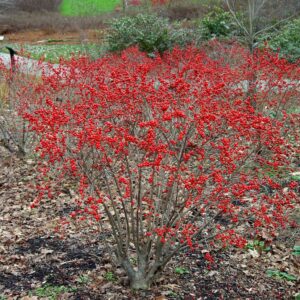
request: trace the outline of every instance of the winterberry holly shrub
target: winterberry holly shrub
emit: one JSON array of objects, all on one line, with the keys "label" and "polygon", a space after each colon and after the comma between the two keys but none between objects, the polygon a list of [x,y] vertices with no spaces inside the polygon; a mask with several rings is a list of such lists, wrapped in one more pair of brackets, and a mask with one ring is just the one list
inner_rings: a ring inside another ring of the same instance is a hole
[{"label": "winterberry holly shrub", "polygon": [[[291,170],[291,162],[299,141],[295,129],[299,123],[299,114],[289,114],[285,111],[299,96],[299,68],[267,52],[257,52],[255,56],[250,56],[237,48],[235,53],[245,58],[231,65],[222,59],[214,60],[205,53],[194,48],[178,49],[152,59],[135,48],[129,48],[120,55],[111,55],[92,62],[84,58],[66,62],[60,71],[56,69],[51,76],[44,76],[42,83],[35,87],[33,96],[36,104],[22,114],[30,124],[31,129],[41,137],[37,150],[48,165],[41,170],[41,175],[54,170],[57,180],[69,176],[78,182],[78,196],[75,200],[77,208],[70,216],[77,221],[88,219],[97,223],[108,222],[114,242],[111,246],[118,262],[126,271],[133,289],[147,289],[174,255],[184,249],[203,249],[207,260],[211,262],[213,258],[209,251],[215,247],[235,246],[242,248],[247,245],[247,241],[263,230],[271,236],[281,227],[290,226],[287,213],[294,208],[298,199],[295,190],[298,184],[291,180],[284,188],[281,184],[281,171],[270,177],[267,168]],[[38,205],[47,189],[46,185],[41,187],[32,207]],[[248,79],[253,77],[253,71],[256,75],[255,88],[249,93]],[[266,194],[262,186],[268,186],[272,191]],[[232,48],[229,55],[235,57]]]}]

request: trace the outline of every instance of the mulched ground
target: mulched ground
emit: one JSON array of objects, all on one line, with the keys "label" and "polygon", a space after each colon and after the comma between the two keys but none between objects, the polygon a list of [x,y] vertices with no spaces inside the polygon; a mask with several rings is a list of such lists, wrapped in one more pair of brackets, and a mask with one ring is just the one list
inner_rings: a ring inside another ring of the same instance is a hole
[{"label": "mulched ground", "polygon": [[[72,183],[65,182],[57,201],[47,201],[37,208],[31,210],[30,205],[36,194],[33,184],[37,179],[36,164],[33,159],[22,160],[9,156],[1,149],[0,154],[0,299],[104,299],[153,299],[157,300],[176,299],[293,299],[299,290],[299,281],[290,281],[266,276],[266,269],[276,269],[300,277],[300,257],[291,254],[291,249],[299,240],[299,229],[284,231],[271,246],[271,250],[267,252],[254,250],[231,250],[215,252],[215,263],[210,265],[204,260],[202,252],[190,252],[182,253],[170,262],[165,271],[149,291],[135,293],[129,289],[127,278],[122,270],[110,260],[105,242],[110,239],[109,232],[102,232],[98,227],[85,224],[68,224],[62,225],[61,220],[67,217],[72,208],[70,204]],[[40,286],[45,290],[47,285],[51,287],[64,287],[58,297],[42,296],[38,293]]]}]

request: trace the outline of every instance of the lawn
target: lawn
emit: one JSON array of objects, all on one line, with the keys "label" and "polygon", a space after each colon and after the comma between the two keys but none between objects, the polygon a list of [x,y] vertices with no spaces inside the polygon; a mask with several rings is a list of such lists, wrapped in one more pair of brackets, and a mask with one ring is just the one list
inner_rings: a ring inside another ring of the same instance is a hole
[{"label": "lawn", "polygon": [[121,3],[121,1],[119,0],[88,0],[84,1],[76,0],[63,0],[62,4],[60,6],[60,11],[62,15],[69,16],[77,16],[92,15],[96,15],[100,13],[109,12],[113,11],[116,7],[117,5]]}]

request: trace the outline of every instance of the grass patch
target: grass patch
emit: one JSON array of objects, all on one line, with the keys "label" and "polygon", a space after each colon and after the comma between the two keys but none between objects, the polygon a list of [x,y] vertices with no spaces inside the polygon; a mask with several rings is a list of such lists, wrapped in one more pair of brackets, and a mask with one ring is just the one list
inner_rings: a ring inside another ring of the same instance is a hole
[{"label": "grass patch", "polygon": [[47,285],[47,284],[35,289],[35,290],[32,294],[38,297],[42,298],[46,298],[50,300],[54,300],[58,299],[59,295],[65,293],[74,292],[77,290],[74,288],[72,288],[64,286],[57,286]]},{"label": "grass patch", "polygon": [[121,0],[88,0],[84,1],[78,0],[63,0],[60,6],[59,7],[60,13],[65,16],[84,16],[95,15],[99,14],[113,11],[116,7],[117,5],[121,4]]},{"label": "grass patch", "polygon": [[[7,83],[8,82],[3,81],[2,83],[0,80],[0,108],[1,108],[3,104],[7,101],[9,92],[9,87]],[[1,300],[1,297],[0,299]]]}]

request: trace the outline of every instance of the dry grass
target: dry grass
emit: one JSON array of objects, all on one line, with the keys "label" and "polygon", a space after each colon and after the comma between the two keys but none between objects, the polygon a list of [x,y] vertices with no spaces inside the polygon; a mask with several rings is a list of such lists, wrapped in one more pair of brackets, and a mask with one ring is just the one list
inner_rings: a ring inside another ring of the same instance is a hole
[{"label": "dry grass", "polygon": [[10,154],[15,154],[20,157],[24,157],[25,155],[33,153],[36,140],[36,136],[27,128],[27,122],[18,113],[27,105],[28,95],[24,92],[21,97],[17,95],[20,90],[20,87],[25,86],[30,86],[38,84],[41,79],[31,75],[15,72],[12,81],[10,78],[8,73],[0,79],[0,146],[4,147]]},{"label": "dry grass", "polygon": [[190,19],[200,18],[207,14],[213,8],[216,6],[220,6],[222,1],[218,0],[201,1],[183,0],[177,0],[170,2],[171,4],[160,10],[160,12],[163,16],[167,17],[171,20],[181,20],[185,19],[192,20]]},{"label": "dry grass", "polygon": [[60,32],[68,32],[84,30],[92,28],[102,28],[107,16],[99,17],[65,17],[56,12],[16,12],[8,14],[0,19],[0,34],[6,34],[30,30],[43,30],[49,33]]},{"label": "dry grass", "polygon": [[8,84],[4,81],[0,81],[0,107],[7,102],[8,98],[9,90]]},{"label": "dry grass", "polygon": [[16,4],[15,3],[16,9],[16,10],[21,11],[32,12],[48,11],[57,11],[59,6],[61,2],[61,0],[15,0]]}]

